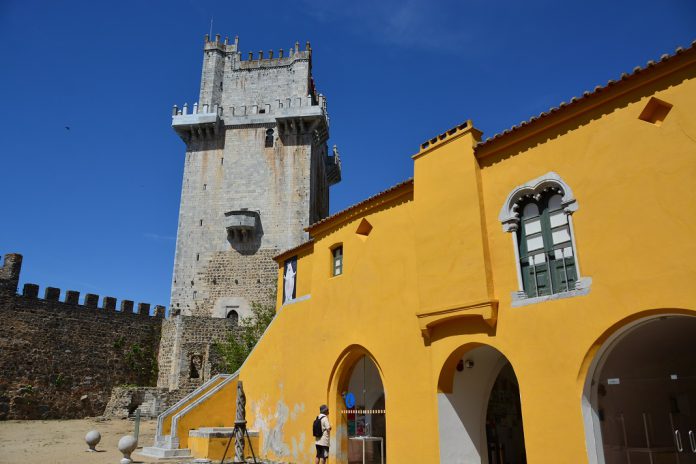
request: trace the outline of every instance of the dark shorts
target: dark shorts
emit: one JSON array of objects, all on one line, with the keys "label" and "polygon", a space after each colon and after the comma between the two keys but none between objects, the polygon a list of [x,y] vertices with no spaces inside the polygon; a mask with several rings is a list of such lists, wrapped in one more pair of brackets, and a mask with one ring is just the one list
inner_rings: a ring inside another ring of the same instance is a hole
[{"label": "dark shorts", "polygon": [[315,444],[317,453],[316,456],[318,458],[328,458],[329,450],[329,446],[316,445]]}]

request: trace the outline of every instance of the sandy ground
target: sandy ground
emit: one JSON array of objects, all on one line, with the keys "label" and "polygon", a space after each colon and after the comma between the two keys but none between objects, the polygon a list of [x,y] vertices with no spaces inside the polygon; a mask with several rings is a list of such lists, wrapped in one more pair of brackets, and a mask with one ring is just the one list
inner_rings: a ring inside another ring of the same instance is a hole
[{"label": "sandy ground", "polygon": [[[134,433],[134,422],[127,420],[116,420],[100,421],[93,419],[78,420],[18,421],[0,421],[0,464],[26,464],[30,463],[51,464],[118,464],[123,456],[118,452],[117,445],[120,437]],[[142,421],[140,425],[139,448],[143,446],[153,446],[156,420]],[[87,448],[84,437],[87,432],[93,429],[99,431],[102,438],[96,448],[100,452],[86,452]],[[179,462],[175,460],[160,460],[145,458],[139,455],[137,451],[131,456],[135,463],[149,463],[158,462],[170,464]]]}]

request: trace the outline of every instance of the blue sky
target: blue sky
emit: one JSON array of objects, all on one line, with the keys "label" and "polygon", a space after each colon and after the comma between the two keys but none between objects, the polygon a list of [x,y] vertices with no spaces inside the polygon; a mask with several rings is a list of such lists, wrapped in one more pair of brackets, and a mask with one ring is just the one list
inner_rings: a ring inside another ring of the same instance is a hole
[{"label": "blue sky", "polygon": [[696,4],[693,0],[635,1],[425,1],[303,0],[276,2],[129,1],[99,2],[0,0],[0,87],[2,95],[0,169],[0,253],[19,252],[25,256],[22,282],[168,305],[185,146],[170,128],[171,105],[197,100],[203,40],[213,18],[213,33],[239,37],[241,52],[288,48],[297,41],[312,43],[314,77],[319,91],[327,95],[331,122],[331,144],[338,144],[343,162],[343,181],[330,192],[332,213],[413,175],[411,156],[421,142],[469,118],[487,137],[571,98],[696,39]]}]

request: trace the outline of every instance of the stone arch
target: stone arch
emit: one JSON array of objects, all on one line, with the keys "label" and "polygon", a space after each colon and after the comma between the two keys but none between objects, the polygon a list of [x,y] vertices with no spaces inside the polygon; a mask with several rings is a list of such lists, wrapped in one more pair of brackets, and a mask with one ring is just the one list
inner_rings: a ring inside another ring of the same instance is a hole
[{"label": "stone arch", "polygon": [[[336,463],[348,462],[348,437],[349,429],[348,416],[341,411],[346,410],[344,396],[354,368],[361,359],[366,358],[374,367],[381,383],[382,395],[375,398],[364,406],[371,409],[381,405],[385,411],[388,407],[388,395],[385,388],[385,378],[382,368],[377,360],[368,349],[360,345],[355,344],[349,346],[342,351],[335,362],[330,374],[329,379],[327,395],[329,399],[328,404],[330,409],[333,413],[334,428],[335,432],[332,436],[331,441],[330,452],[336,456]],[[376,419],[371,417],[371,423],[378,424],[386,430],[386,413],[382,418]],[[386,449],[386,436],[383,443]]]},{"label": "stone arch", "polygon": [[[610,413],[600,407],[600,396],[606,396],[609,385],[608,379],[602,379],[604,368],[611,361],[617,366],[616,360],[611,360],[612,354],[621,353],[617,348],[627,349],[632,340],[658,328],[657,334],[661,333],[656,323],[671,320],[672,326],[687,327],[691,335],[696,335],[696,311],[684,309],[654,309],[635,313],[615,323],[601,334],[592,344],[586,353],[578,374],[578,379],[583,385],[581,404],[589,464],[610,464],[616,461],[612,456],[605,456],[603,428],[602,424]],[[673,418],[670,412],[665,411],[662,418],[655,420],[647,413],[642,413],[644,435],[648,440],[652,439],[652,445],[656,446],[661,444],[669,446],[673,438],[672,434],[675,430],[663,430]],[[621,386],[621,376],[611,378],[612,388]],[[684,447],[689,446],[687,438],[682,434]],[[628,434],[624,434],[626,440],[625,447],[629,449]],[[653,435],[656,429],[655,421],[658,423],[658,436]],[[660,344],[653,347],[658,351],[664,347]],[[640,379],[640,373],[633,371],[633,376]],[[640,363],[651,364],[641,357]],[[632,369],[629,364],[624,369]],[[651,398],[647,403],[654,403]],[[695,422],[693,431],[696,432]],[[622,450],[623,455],[628,451]]]},{"label": "stone arch", "polygon": [[557,189],[562,196],[561,204],[569,215],[578,210],[578,204],[570,186],[555,172],[549,172],[539,177],[533,179],[522,185],[515,187],[508,195],[503,205],[499,214],[499,220],[502,224],[505,232],[516,230],[517,225],[519,221],[518,201],[526,195],[534,195],[538,194],[546,189]]},{"label": "stone arch", "polygon": [[[484,463],[495,462],[501,456],[502,439],[509,440],[506,459],[510,462],[520,463],[525,462],[524,439],[522,428],[521,408],[518,383],[512,365],[506,356],[494,346],[477,343],[471,343],[459,347],[452,352],[443,363],[438,380],[438,391],[437,395],[440,457],[441,463],[458,462]],[[509,410],[511,427],[500,434],[501,422],[491,419],[502,410]],[[501,384],[505,386],[507,396],[503,398],[508,404],[499,405]],[[497,455],[489,460],[491,453]]]},{"label": "stone arch", "polygon": [[226,318],[232,321],[233,326],[238,326],[239,322],[239,313],[234,309],[230,309],[227,313],[227,314]]}]

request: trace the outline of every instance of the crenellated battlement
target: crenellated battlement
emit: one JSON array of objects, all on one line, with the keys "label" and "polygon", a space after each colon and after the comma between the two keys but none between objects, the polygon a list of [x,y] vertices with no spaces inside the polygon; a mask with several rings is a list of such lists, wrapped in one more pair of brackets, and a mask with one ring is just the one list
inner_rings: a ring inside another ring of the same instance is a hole
[{"label": "crenellated battlement", "polygon": [[3,295],[13,297],[21,297],[25,299],[33,299],[45,302],[53,302],[66,305],[77,309],[82,308],[96,309],[124,314],[132,314],[140,316],[160,318],[164,317],[166,309],[163,305],[155,305],[152,316],[150,313],[150,303],[139,302],[136,306],[133,300],[121,300],[119,310],[117,310],[117,299],[110,296],[101,297],[101,305],[99,305],[100,296],[92,293],[85,294],[82,303],[80,303],[80,291],[66,290],[63,299],[60,301],[61,289],[54,287],[45,287],[42,298],[40,295],[40,287],[33,283],[24,283],[21,295],[17,294],[23,256],[19,254],[11,253],[4,256],[3,265],[0,269],[0,291]]},{"label": "crenellated battlement", "polygon": [[219,51],[225,53],[236,53],[238,49],[239,38],[236,36],[231,44],[229,41],[229,37],[225,37],[224,41],[220,41],[221,35],[216,33],[214,41],[209,35],[210,34],[206,34],[204,40],[204,51]]},{"label": "crenellated battlement", "polygon": [[190,113],[188,103],[184,103],[182,107],[173,104],[172,114],[174,123],[184,120],[176,116],[198,116],[198,119],[207,116],[211,117],[210,122],[214,120],[215,116],[220,117],[240,117],[263,114],[268,115],[272,115],[276,114],[283,115],[301,108],[305,109],[312,107],[316,110],[326,113],[327,108],[326,99],[322,94],[318,94],[316,97],[311,95],[303,96],[296,96],[280,99],[275,99],[270,102],[258,103],[247,105],[231,106],[227,106],[226,109],[216,104],[210,105],[206,103],[201,105],[197,102],[193,104]]},{"label": "crenellated battlement", "polygon": [[222,107],[216,104],[212,105],[195,103],[191,106],[191,113],[187,102],[181,107],[174,105],[172,109],[172,126],[185,142],[197,139],[211,139],[220,133],[223,126],[245,126],[259,124],[277,124],[283,133],[300,131],[301,132],[318,130],[319,136],[318,144],[328,139],[329,131],[329,117],[327,111],[326,99],[322,94],[273,99],[271,102]]},{"label": "crenellated battlement", "polygon": [[[131,314],[146,317],[156,317],[160,318],[164,317],[166,308],[161,305],[155,305],[152,315],[150,313],[151,303],[138,302],[137,306],[133,300],[121,300],[119,309],[117,309],[117,299],[110,296],[101,297],[98,295],[90,293],[85,294],[82,302],[80,302],[80,292],[73,290],[66,290],[62,300],[60,298],[62,292],[61,289],[54,287],[45,287],[42,298],[40,295],[40,289],[39,285],[31,283],[24,283],[21,296],[25,298],[61,303],[79,308],[96,309],[124,314]],[[101,306],[99,303],[101,298]]]},{"label": "crenellated battlement", "polygon": [[311,96],[312,106],[318,105],[319,98],[315,88],[311,73],[312,49],[308,41],[302,49],[298,41],[288,49],[284,49],[242,53],[239,47],[239,40],[236,36],[232,43],[228,38],[222,39],[218,33],[214,39],[205,36],[200,93],[198,99],[201,105],[208,104],[211,112],[214,104],[226,108],[234,107],[269,104],[273,106],[276,100],[280,100],[285,107],[287,98]]},{"label": "crenellated battlement", "polygon": [[243,55],[239,48],[239,38],[236,36],[231,44],[228,37],[221,41],[221,34],[216,34],[214,40],[206,33],[204,41],[204,50],[205,54],[217,52],[228,57],[233,63],[232,70],[247,70],[274,67],[289,66],[294,62],[300,60],[306,61],[311,59],[311,46],[308,40],[303,51],[300,47],[300,43],[297,42],[286,51],[285,49],[278,49],[277,53],[273,50],[268,50],[267,54],[264,50],[259,50],[255,59],[254,52],[250,51]]}]

